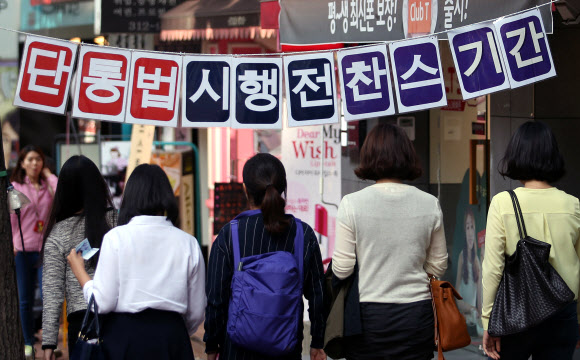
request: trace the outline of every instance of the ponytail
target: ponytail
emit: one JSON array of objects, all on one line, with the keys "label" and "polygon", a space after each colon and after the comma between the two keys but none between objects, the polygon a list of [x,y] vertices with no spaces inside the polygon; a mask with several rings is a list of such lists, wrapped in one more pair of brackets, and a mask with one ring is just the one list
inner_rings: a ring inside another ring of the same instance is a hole
[{"label": "ponytail", "polygon": [[261,204],[261,209],[264,220],[264,225],[267,231],[272,234],[281,234],[289,227],[290,221],[285,216],[285,200],[274,186],[271,184],[266,186],[264,197]]}]

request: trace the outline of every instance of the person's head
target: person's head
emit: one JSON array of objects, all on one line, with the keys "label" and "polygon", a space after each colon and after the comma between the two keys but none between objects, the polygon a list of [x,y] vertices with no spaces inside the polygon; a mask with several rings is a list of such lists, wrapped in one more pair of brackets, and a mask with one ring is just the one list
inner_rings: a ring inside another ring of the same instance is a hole
[{"label": "person's head", "polygon": [[112,147],[110,151],[111,158],[115,159],[120,157],[120,152],[118,148],[116,147]]},{"label": "person's head", "polygon": [[565,166],[563,158],[559,150],[556,139],[552,131],[545,123],[537,121],[528,121],[519,127],[516,132],[511,138],[508,145],[503,158],[499,164],[499,172],[502,176],[521,181],[537,180],[538,181],[555,182],[564,176],[565,172]]},{"label": "person's head", "polygon": [[57,187],[55,192],[53,204],[44,236],[45,241],[56,223],[76,215],[84,217],[85,221],[85,235],[93,248],[100,248],[103,236],[111,229],[106,220],[106,212],[113,208],[110,192],[106,183],[96,165],[88,157],[75,155],[66,161],[60,171]]},{"label": "person's head", "polygon": [[10,181],[22,184],[25,180],[25,176],[32,180],[44,179],[45,181],[42,171],[45,165],[45,156],[40,147],[33,145],[27,145],[20,151],[15,169],[14,168]]},{"label": "person's head", "polygon": [[462,278],[464,283],[467,284],[469,280],[469,266],[472,270],[472,280],[477,283],[478,277],[476,260],[477,250],[476,238],[475,219],[473,211],[470,207],[467,207],[464,214],[464,226],[466,239],[463,250]]},{"label": "person's head", "polygon": [[129,178],[126,184],[119,214],[119,225],[124,225],[130,222],[133,217],[142,215],[155,216],[166,216],[173,224],[177,226],[179,213],[176,199],[172,188],[168,178],[164,171],[157,165],[141,164],[134,169]]},{"label": "person's head", "polygon": [[469,250],[474,247],[476,241],[475,230],[475,219],[473,211],[469,206],[465,211],[464,218],[464,225],[466,240],[466,245]]},{"label": "person's head", "polygon": [[419,160],[412,143],[405,132],[400,127],[385,123],[381,123],[373,128],[367,136],[363,144],[360,154],[360,166],[355,170],[355,174],[361,179],[366,180],[396,179],[402,181],[411,181],[417,178],[421,175],[421,169]]},{"label": "person's head", "polygon": [[289,220],[285,215],[285,199],[287,188],[286,173],[283,165],[281,161],[273,155],[266,153],[259,153],[248,160],[245,164],[243,170],[243,181],[248,199],[250,204],[261,209],[264,220],[264,225],[267,231],[272,234],[281,234],[289,227]]}]

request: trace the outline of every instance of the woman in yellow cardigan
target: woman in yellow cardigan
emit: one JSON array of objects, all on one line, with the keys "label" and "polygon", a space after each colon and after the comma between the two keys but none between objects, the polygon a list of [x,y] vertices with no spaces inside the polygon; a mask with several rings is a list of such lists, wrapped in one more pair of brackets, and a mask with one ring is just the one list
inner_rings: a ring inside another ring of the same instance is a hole
[{"label": "woman in yellow cardigan", "polygon": [[546,124],[539,122],[527,122],[520,126],[509,142],[504,158],[499,164],[500,174],[521,182],[525,186],[514,189],[520,203],[528,235],[534,238],[551,244],[549,261],[576,296],[575,301],[539,325],[520,333],[502,337],[491,337],[487,331],[490,315],[505,265],[505,257],[514,253],[519,235],[511,199],[507,192],[499,193],[492,199],[488,215],[486,233],[486,248],[483,264],[483,299],[482,320],[484,328],[484,349],[490,358],[506,360],[515,359],[528,359],[531,354],[534,360],[556,359],[561,360],[571,360],[578,341],[579,334],[577,301],[580,284],[580,209],[579,199],[549,185],[561,178],[565,173],[564,162],[554,135]]}]

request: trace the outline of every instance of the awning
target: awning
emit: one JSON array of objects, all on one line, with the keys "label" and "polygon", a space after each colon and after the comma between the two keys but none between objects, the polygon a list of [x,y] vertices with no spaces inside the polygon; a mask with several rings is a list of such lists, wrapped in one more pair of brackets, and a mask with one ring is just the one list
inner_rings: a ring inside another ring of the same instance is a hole
[{"label": "awning", "polygon": [[161,16],[161,40],[222,39],[249,38],[269,38],[275,36],[277,30],[269,29],[263,31],[260,27],[260,0],[189,0],[170,10]]}]

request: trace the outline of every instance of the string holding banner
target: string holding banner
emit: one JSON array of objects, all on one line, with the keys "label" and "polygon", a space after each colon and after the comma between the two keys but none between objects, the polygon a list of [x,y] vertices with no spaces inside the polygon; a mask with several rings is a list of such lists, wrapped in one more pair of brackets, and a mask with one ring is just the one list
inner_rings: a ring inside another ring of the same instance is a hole
[{"label": "string holding banner", "polygon": [[[349,121],[445,106],[447,102],[437,37],[428,36],[376,45],[359,46],[343,50],[328,50],[306,55],[274,54],[269,57],[230,55],[195,56],[161,52],[120,50],[116,48],[81,45],[73,101],[73,117],[169,127],[195,127],[228,126],[233,128],[282,129],[282,95],[285,87],[289,126],[336,124],[339,120],[339,115],[334,53],[337,52],[345,119]],[[539,10],[535,9],[491,22],[459,28],[449,33],[450,45],[464,98],[470,98],[539,81],[556,75]],[[29,35],[26,40],[14,106],[64,114],[78,47],[76,43]],[[395,85],[395,97],[390,88]]]}]

